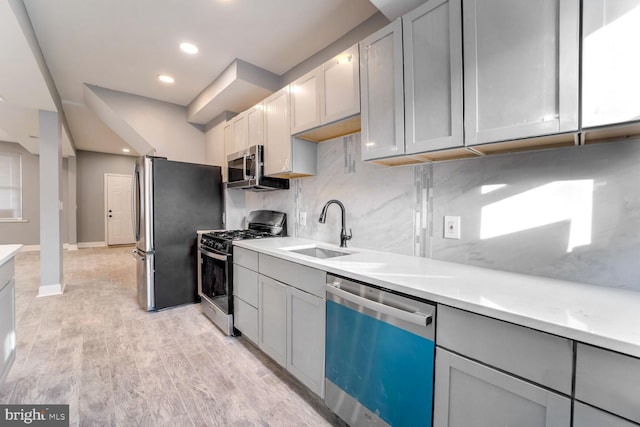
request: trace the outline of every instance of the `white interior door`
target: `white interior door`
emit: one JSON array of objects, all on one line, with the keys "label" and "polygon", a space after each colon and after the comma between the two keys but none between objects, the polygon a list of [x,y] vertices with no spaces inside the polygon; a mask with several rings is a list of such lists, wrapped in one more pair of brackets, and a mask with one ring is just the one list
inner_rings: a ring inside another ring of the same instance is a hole
[{"label": "white interior door", "polygon": [[123,175],[105,174],[105,209],[107,237],[107,245],[115,245],[136,243],[133,233],[131,203],[132,179],[132,175]]}]

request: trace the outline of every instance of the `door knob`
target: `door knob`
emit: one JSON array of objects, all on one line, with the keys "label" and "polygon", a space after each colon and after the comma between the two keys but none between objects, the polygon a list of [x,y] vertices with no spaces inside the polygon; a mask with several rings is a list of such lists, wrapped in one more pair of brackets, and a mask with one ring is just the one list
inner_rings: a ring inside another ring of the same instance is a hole
[{"label": "door knob", "polygon": [[113,217],[111,216],[113,215],[108,215],[109,218]]},{"label": "door knob", "polygon": [[110,213],[112,213],[112,210],[110,209],[107,211]]}]

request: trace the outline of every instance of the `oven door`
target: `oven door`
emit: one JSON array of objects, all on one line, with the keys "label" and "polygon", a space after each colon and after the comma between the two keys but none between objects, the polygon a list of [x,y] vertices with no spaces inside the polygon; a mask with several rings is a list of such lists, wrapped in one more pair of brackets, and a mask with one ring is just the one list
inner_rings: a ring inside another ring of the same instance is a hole
[{"label": "oven door", "polygon": [[210,251],[200,246],[199,250],[201,254],[201,297],[208,299],[213,304],[219,308],[226,314],[232,314],[232,307],[230,307],[232,278],[231,257],[227,255]]}]

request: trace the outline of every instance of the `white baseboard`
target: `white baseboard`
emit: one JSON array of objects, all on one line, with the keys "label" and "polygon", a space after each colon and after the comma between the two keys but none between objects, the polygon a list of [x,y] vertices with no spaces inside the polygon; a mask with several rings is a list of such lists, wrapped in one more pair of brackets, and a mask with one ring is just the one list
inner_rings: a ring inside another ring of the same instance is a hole
[{"label": "white baseboard", "polygon": [[[24,245],[21,249],[22,252],[40,251],[40,245]],[[78,250],[78,244],[74,244],[64,243],[63,246],[63,250],[67,250],[72,251]],[[97,243],[102,243],[100,242],[94,242]]]},{"label": "white baseboard", "polygon": [[79,249],[86,248],[107,247],[106,242],[102,241],[103,242],[78,242],[77,246]]},{"label": "white baseboard", "polygon": [[39,291],[37,297],[45,297],[50,296],[61,295],[63,294],[64,286],[63,284],[53,284],[51,285],[42,285],[39,287]]}]

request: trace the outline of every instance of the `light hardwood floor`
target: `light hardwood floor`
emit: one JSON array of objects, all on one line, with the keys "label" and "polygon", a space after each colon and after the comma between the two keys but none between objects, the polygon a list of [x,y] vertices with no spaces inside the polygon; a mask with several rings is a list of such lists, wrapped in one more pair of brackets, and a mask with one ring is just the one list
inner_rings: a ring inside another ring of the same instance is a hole
[{"label": "light hardwood floor", "polygon": [[0,403],[31,404],[70,404],[70,425],[91,426],[254,426],[318,426],[343,424],[312,394],[244,339],[226,337],[203,315],[198,304],[169,309],[158,313],[146,313],[136,304],[135,266],[130,247],[86,249],[64,253],[65,288],[64,295],[36,298],[39,281],[39,252],[19,253],[16,258],[16,292],[17,354],[16,361],[4,385],[0,387]]}]

